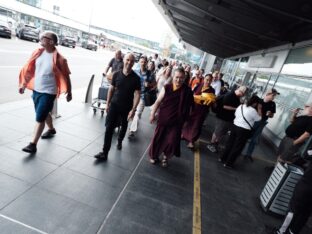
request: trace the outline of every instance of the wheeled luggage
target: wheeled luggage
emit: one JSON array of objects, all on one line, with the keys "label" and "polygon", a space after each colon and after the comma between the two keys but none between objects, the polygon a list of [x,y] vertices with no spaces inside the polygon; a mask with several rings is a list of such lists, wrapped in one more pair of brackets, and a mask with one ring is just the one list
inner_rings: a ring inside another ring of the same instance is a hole
[{"label": "wheeled luggage", "polygon": [[101,85],[99,88],[98,93],[98,97],[94,99],[93,98],[92,106],[94,114],[96,114],[97,110],[100,110],[101,112],[101,116],[103,116],[106,108],[106,104],[109,87],[110,85],[106,78],[107,77],[103,74],[102,78]]}]

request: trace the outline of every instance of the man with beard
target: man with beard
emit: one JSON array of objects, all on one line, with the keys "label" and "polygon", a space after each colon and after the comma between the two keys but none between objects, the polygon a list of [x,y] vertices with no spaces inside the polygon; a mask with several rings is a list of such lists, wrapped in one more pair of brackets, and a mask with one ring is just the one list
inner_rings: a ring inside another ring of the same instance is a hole
[{"label": "man with beard", "polygon": [[[45,139],[53,137],[56,133],[56,131],[53,125],[51,114],[53,107],[55,98],[63,93],[67,94],[66,98],[68,102],[72,99],[70,76],[70,71],[67,64],[67,60],[57,51],[56,47],[58,40],[57,36],[54,32],[46,31],[40,35],[40,40],[42,48],[35,50],[26,65],[21,69],[19,77],[19,93],[23,94],[26,88],[34,91],[32,95],[36,114],[36,124],[33,138],[29,145],[21,149],[25,152],[30,153],[35,153],[37,150],[37,145],[39,138]],[[45,127],[45,123],[48,127],[48,130],[42,135],[41,135]]]}]

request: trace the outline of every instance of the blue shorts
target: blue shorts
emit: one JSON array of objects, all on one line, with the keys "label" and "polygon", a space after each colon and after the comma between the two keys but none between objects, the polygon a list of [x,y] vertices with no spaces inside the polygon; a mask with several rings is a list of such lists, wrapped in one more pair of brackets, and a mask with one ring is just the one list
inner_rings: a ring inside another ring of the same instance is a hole
[{"label": "blue shorts", "polygon": [[48,115],[52,110],[53,109],[54,101],[56,97],[56,95],[49,94],[45,93],[42,93],[35,91],[34,90],[32,96],[33,100],[36,114],[36,121],[39,122],[44,122],[46,119]]}]

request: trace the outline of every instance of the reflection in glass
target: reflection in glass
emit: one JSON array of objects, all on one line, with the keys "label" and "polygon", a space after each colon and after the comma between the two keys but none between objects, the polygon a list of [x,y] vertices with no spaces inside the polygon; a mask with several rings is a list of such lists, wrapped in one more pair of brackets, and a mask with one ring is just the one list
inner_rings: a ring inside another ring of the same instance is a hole
[{"label": "reflection in glass", "polygon": [[312,76],[312,47],[310,46],[311,47],[307,47],[295,49],[291,50],[289,54],[281,72],[283,74],[293,75],[300,76]]},{"label": "reflection in glass", "polygon": [[275,134],[280,140],[284,136],[284,132],[286,128],[290,123],[289,121],[292,113],[292,110],[299,107],[302,108],[307,101],[311,97],[312,84],[312,80],[305,77],[294,76],[280,75],[274,87],[276,89],[280,92],[280,95],[276,96],[275,100],[277,109],[276,113],[273,119],[270,120],[267,126],[271,131],[275,133]]}]

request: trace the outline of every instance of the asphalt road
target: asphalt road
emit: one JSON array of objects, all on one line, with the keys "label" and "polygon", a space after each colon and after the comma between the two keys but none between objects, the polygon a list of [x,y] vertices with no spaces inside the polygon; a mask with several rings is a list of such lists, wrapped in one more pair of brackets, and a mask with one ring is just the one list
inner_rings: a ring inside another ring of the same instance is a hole
[{"label": "asphalt road", "polygon": [[[19,71],[29,58],[31,54],[36,48],[40,47],[39,43],[21,40],[17,39],[18,38],[8,39],[0,38],[0,104],[23,99],[30,97],[31,92],[27,92],[23,95],[18,94],[18,77]],[[95,88],[100,85],[101,75],[110,60],[114,55],[114,53],[106,50],[98,49],[98,51],[92,51],[79,47],[74,48],[74,49],[62,46],[58,46],[57,48],[63,56],[67,58],[70,69],[72,73],[71,78],[73,89],[73,93],[79,93],[79,97],[73,97],[75,98],[83,100],[83,96],[84,92],[87,88],[91,75],[94,73],[96,78],[94,84]]]}]

